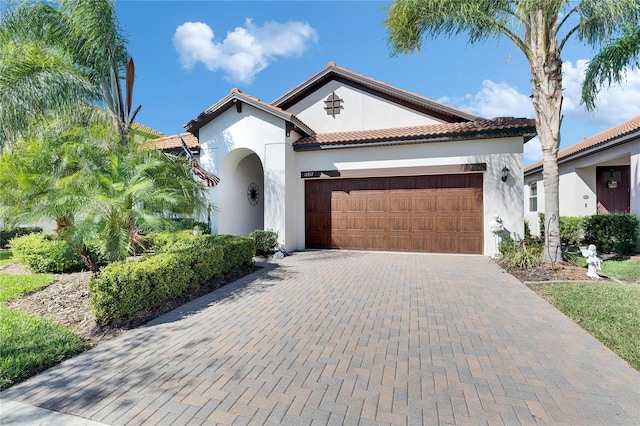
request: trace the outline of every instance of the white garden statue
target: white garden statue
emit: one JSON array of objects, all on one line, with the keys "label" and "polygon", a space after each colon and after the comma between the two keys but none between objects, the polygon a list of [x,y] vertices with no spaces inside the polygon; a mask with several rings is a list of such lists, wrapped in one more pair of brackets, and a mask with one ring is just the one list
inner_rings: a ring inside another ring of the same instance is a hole
[{"label": "white garden statue", "polygon": [[601,267],[602,261],[597,256],[597,250],[595,245],[592,244],[586,249],[581,248],[582,255],[587,258],[587,262],[588,268],[587,276],[596,279],[601,279],[597,272]]},{"label": "white garden statue", "polygon": [[505,230],[504,225],[502,220],[498,214],[494,214],[493,219],[490,223],[490,229],[494,236],[495,252],[497,256],[499,252],[499,244],[502,240],[504,238],[509,235],[509,232]]}]

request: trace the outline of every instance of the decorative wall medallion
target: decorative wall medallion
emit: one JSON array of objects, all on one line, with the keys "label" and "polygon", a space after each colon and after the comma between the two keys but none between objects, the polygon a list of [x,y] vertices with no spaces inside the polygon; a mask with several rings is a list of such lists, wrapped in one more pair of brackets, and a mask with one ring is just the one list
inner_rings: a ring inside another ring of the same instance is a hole
[{"label": "decorative wall medallion", "polygon": [[335,118],[336,115],[340,114],[340,110],[345,108],[343,106],[343,99],[340,99],[334,92],[324,101],[325,105],[324,108],[327,114]]},{"label": "decorative wall medallion", "polygon": [[247,197],[250,204],[254,206],[258,204],[259,198],[259,190],[257,184],[253,183],[250,183],[248,187],[247,193]]}]

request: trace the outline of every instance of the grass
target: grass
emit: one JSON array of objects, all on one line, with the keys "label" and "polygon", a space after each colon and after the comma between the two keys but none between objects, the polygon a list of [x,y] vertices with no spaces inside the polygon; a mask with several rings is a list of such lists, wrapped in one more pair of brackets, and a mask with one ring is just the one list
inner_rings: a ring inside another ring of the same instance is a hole
[{"label": "grass", "polygon": [[10,264],[10,263],[14,263],[13,256],[12,252],[9,250],[0,250],[0,267]]},{"label": "grass", "polygon": [[[85,350],[86,346],[72,330],[52,321],[25,312],[15,311],[0,305],[0,390],[8,387],[56,364],[69,357]],[[44,274],[23,275],[0,273],[0,303],[31,292],[52,282],[53,276]]]},{"label": "grass", "polygon": [[[602,261],[602,269],[598,272],[606,276],[629,282],[636,282],[640,283],[640,261],[636,260],[620,258],[614,258]],[[575,265],[580,267],[587,268],[586,258],[580,255],[580,253],[576,254],[575,253],[568,256],[566,260]]]},{"label": "grass", "polygon": [[640,261],[635,261],[630,259],[622,260],[616,260],[613,259],[602,262],[602,269],[600,272],[604,275],[626,281],[633,282],[640,282]]},{"label": "grass", "polygon": [[44,274],[40,274],[24,275],[4,273],[0,272],[0,302],[4,302],[24,295],[32,292],[51,283],[53,279],[52,275]]},{"label": "grass", "polygon": [[546,284],[538,291],[557,308],[621,357],[630,363],[636,370],[640,371],[640,286],[619,283],[603,282],[563,282]]}]

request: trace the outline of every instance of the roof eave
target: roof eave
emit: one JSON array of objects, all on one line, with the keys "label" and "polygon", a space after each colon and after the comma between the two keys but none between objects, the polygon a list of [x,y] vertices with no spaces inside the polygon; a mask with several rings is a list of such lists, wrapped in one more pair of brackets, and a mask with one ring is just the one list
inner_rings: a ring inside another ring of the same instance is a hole
[{"label": "roof eave", "polygon": [[197,131],[201,128],[232,107],[238,102],[244,103],[294,125],[294,129],[304,136],[312,135],[316,133],[296,117],[273,109],[268,108],[250,98],[239,95],[236,93],[231,93],[183,126],[189,132],[198,137]]},{"label": "roof eave", "polygon": [[[638,130],[609,140],[562,157],[558,159],[558,166],[608,149],[640,138],[640,130]],[[543,168],[543,164],[540,165],[528,170],[525,170],[524,175],[526,177],[542,172]]]},{"label": "roof eave", "polygon": [[445,142],[452,142],[464,140],[474,140],[496,138],[519,137],[527,137],[521,132],[485,132],[481,133],[467,134],[464,133],[452,135],[427,137],[403,138],[391,139],[387,138],[383,139],[372,139],[339,143],[329,143],[299,144],[293,143],[294,151],[312,151],[332,149],[362,148],[371,147],[379,147],[399,145],[428,143]]},{"label": "roof eave", "polygon": [[295,103],[298,99],[317,86],[321,86],[333,74],[349,81],[368,87],[396,98],[405,100],[416,105],[421,105],[429,109],[442,114],[461,119],[471,121],[479,121],[481,117],[468,113],[405,91],[399,89],[389,85],[378,82],[374,80],[359,76],[339,68],[328,67],[315,75],[299,86],[286,93],[272,102],[272,105],[285,108]]}]

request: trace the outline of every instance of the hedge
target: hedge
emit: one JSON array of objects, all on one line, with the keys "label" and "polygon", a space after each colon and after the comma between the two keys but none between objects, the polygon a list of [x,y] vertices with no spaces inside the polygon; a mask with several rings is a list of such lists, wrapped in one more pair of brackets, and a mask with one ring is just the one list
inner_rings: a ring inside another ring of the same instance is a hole
[{"label": "hedge", "polygon": [[34,233],[41,233],[43,228],[37,227],[15,227],[10,229],[0,228],[0,249],[6,249],[9,242],[14,238]]},{"label": "hedge", "polygon": [[[635,214],[597,214],[589,216],[579,217],[561,216],[559,225],[561,244],[567,246],[577,246],[595,244],[600,253],[616,253],[622,255],[632,254],[636,250],[639,241],[638,228],[638,219]],[[540,235],[544,238],[545,226],[544,213],[539,213]]]},{"label": "hedge", "polygon": [[162,251],[137,261],[126,261],[116,262],[106,266],[99,274],[91,277],[88,284],[91,306],[98,325],[103,325],[120,321],[144,309],[153,307],[163,302],[176,298],[188,290],[197,288],[212,279],[233,270],[252,265],[255,243],[253,238],[209,235],[193,236],[179,233],[174,242],[165,235],[153,241],[162,241]]},{"label": "hedge", "polygon": [[595,215],[587,217],[584,222],[584,240],[585,244],[595,244],[599,252],[604,253],[616,253],[622,255],[627,255],[633,253],[636,249],[638,245],[638,217],[634,214],[608,214],[606,215]]},{"label": "hedge", "polygon": [[38,273],[56,273],[83,270],[84,264],[78,255],[65,240],[61,239],[57,234],[45,233],[33,233],[24,236],[13,238],[9,243],[12,250],[14,259],[25,266],[33,272]]}]

